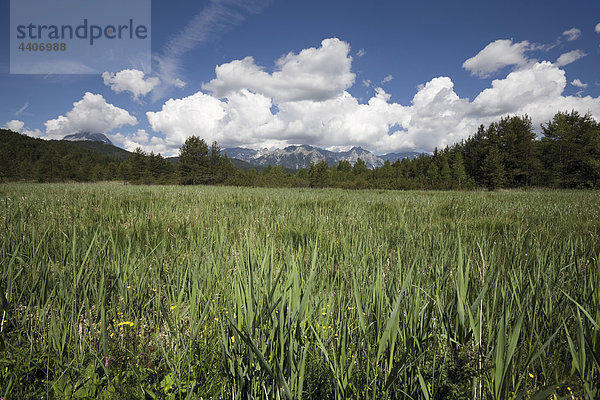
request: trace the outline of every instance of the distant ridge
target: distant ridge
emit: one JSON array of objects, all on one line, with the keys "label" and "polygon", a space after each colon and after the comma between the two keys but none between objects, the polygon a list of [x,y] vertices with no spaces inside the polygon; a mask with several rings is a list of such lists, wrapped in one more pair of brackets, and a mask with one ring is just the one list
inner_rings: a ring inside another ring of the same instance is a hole
[{"label": "distant ridge", "polygon": [[[231,159],[235,166],[243,170],[254,168],[260,170],[269,166],[281,166],[291,171],[310,168],[311,163],[318,163],[324,160],[330,167],[336,165],[341,161],[347,161],[353,166],[359,158],[363,161],[369,169],[379,168],[387,161],[391,163],[405,158],[412,159],[424,153],[414,152],[390,153],[382,155],[377,155],[361,147],[356,146],[346,151],[331,151],[308,145],[293,145],[280,149],[270,150],[266,149],[256,150],[242,147],[226,148],[221,151]],[[100,133],[82,132],[66,136],[62,139],[99,154],[123,160],[128,158],[132,153],[114,145],[104,134]],[[167,158],[173,162],[178,162],[178,156]]]},{"label": "distant ridge", "polygon": [[360,147],[354,147],[347,151],[339,152],[331,151],[322,149],[308,145],[299,145],[297,146],[289,146],[282,149],[276,149],[271,151],[267,149],[257,150],[239,147],[222,149],[231,159],[238,159],[246,162],[252,165],[263,167],[274,165],[281,165],[288,169],[296,170],[305,168],[309,168],[311,163],[317,163],[324,160],[330,166],[335,165],[344,160],[348,161],[353,165],[360,158],[371,169],[381,167],[387,160],[391,163],[397,160],[405,158],[413,159],[423,153],[415,152],[393,153],[377,156],[371,152]]}]

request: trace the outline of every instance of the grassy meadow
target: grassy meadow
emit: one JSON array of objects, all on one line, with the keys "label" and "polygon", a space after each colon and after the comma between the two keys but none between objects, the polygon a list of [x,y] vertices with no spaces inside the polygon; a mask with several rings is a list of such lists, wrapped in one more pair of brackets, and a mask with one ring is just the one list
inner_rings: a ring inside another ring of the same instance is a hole
[{"label": "grassy meadow", "polygon": [[511,399],[596,399],[600,397],[600,191],[431,192],[363,191],[210,187],[146,187],[109,184],[0,184],[0,281],[2,326],[0,336],[0,396],[9,399],[95,398],[152,399]]}]

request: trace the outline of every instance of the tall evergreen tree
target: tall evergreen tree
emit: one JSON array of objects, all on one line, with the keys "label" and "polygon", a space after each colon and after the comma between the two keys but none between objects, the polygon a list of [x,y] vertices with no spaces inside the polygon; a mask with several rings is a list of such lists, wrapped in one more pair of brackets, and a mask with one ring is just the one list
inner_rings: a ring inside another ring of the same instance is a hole
[{"label": "tall evergreen tree", "polygon": [[495,190],[499,188],[504,184],[505,172],[500,151],[497,146],[491,145],[488,149],[488,153],[484,159],[482,171],[483,173],[483,180],[486,187],[490,190]]},{"label": "tall evergreen tree", "polygon": [[319,188],[327,186],[328,180],[328,176],[329,168],[327,163],[325,160],[321,160],[318,164],[311,163],[309,170],[309,176],[310,186],[315,188]]},{"label": "tall evergreen tree", "polygon": [[439,168],[440,174],[440,182],[439,187],[443,189],[449,189],[452,185],[452,177],[447,155],[445,154],[441,154],[437,163]]},{"label": "tall evergreen tree", "polygon": [[486,130],[484,125],[480,125],[475,135],[466,139],[462,145],[462,151],[466,173],[477,183],[475,184],[483,185],[484,180],[483,177],[483,165],[485,157],[487,154],[485,147],[486,147]]},{"label": "tall evergreen tree", "polygon": [[137,183],[152,183],[147,181],[147,175],[149,174],[148,167],[148,157],[141,147],[137,147],[128,161],[129,165],[129,181]]},{"label": "tall evergreen tree", "polygon": [[506,185],[512,187],[529,186],[538,174],[541,166],[537,152],[535,140],[536,136],[533,131],[531,119],[527,116],[520,117],[515,116],[502,118],[497,125],[498,134],[500,138],[500,144],[503,155],[503,163],[506,174]]},{"label": "tall evergreen tree", "polygon": [[358,158],[354,165],[352,169],[352,173],[357,176],[365,174],[368,172],[368,168],[365,162],[360,158]]},{"label": "tall evergreen tree", "polygon": [[463,157],[461,151],[453,151],[450,156],[452,181],[453,181],[455,187],[461,188],[465,185],[467,180],[467,176],[464,165]]},{"label": "tall evergreen tree", "polygon": [[589,113],[582,117],[576,110],[570,113],[558,112],[549,123],[542,127],[544,136],[542,140],[542,146],[544,153],[544,163],[548,172],[548,176],[556,185],[564,187],[600,187],[600,126]]},{"label": "tall evergreen tree", "polygon": [[189,136],[179,150],[179,170],[181,183],[185,185],[207,184],[211,182],[209,152],[208,146],[204,140],[196,136]]},{"label": "tall evergreen tree", "polygon": [[435,162],[431,162],[428,167],[426,174],[427,182],[430,188],[436,188],[439,183],[440,177],[439,169]]},{"label": "tall evergreen tree", "polygon": [[336,167],[336,171],[342,173],[350,173],[352,170],[352,166],[348,160],[340,160]]}]

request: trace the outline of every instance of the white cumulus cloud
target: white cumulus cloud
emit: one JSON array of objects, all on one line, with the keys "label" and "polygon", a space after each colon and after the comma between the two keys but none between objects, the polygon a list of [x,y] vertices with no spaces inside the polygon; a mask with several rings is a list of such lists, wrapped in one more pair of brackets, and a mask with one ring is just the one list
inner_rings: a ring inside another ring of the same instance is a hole
[{"label": "white cumulus cloud", "polygon": [[572,85],[576,87],[584,89],[588,87],[588,84],[584,83],[579,79],[577,78],[572,81],[571,84]]},{"label": "white cumulus cloud", "polygon": [[11,130],[15,132],[18,132],[25,135],[33,137],[38,138],[44,137],[44,133],[38,129],[32,130],[25,127],[25,122],[18,120],[11,120],[6,123],[3,128]]},{"label": "white cumulus cloud", "polygon": [[567,83],[565,71],[561,69],[555,64],[545,61],[536,64],[527,69],[513,72],[504,79],[494,81],[491,88],[486,89],[479,94],[472,103],[475,107],[476,115],[485,116],[490,116],[496,119],[501,116],[512,114],[528,114],[532,119],[535,127],[550,120],[556,112],[576,110],[582,113],[591,112],[596,118],[600,117],[600,98],[569,96],[563,96]]},{"label": "white cumulus cloud", "polygon": [[550,62],[542,62],[534,65],[530,68],[512,72],[505,78],[492,81],[492,87],[484,90],[476,97],[473,103],[477,108],[479,115],[502,115],[510,113],[517,113],[532,104],[536,104],[545,99],[559,98],[566,84],[565,73]]},{"label": "white cumulus cloud", "polygon": [[130,92],[132,95],[134,100],[138,101],[139,97],[143,97],[147,94],[160,83],[160,79],[156,77],[144,77],[144,72],[139,70],[131,69],[126,69],[116,73],[104,72],[102,76],[105,85],[109,86],[114,92],[119,93],[126,91]]},{"label": "white cumulus cloud", "polygon": [[393,77],[390,73],[389,75],[385,76],[383,80],[382,79],[382,84],[392,81]]},{"label": "white cumulus cloud", "polygon": [[124,134],[120,132],[113,134],[107,134],[106,136],[114,143],[119,145],[129,151],[134,151],[139,147],[143,148],[145,151],[164,154],[170,154],[172,151],[166,144],[165,140],[156,136],[152,137],[143,129],[138,129],[137,131],[131,134]]},{"label": "white cumulus cloud", "polygon": [[574,50],[560,55],[555,64],[560,67],[563,66],[570,64],[586,56],[586,55],[583,51],[579,50]]},{"label": "white cumulus cloud", "polygon": [[203,89],[209,91],[215,96],[219,98],[225,97],[229,94],[242,89],[247,89],[264,94],[278,101],[325,100],[333,98],[352,85],[355,79],[355,74],[351,72],[352,57],[348,55],[351,47],[346,43],[336,38],[322,40],[321,47],[304,49],[299,54],[289,53],[276,61],[276,70],[272,73],[267,72],[261,67],[256,65],[252,57],[247,57],[241,60],[237,60],[215,67],[216,78],[203,85]]},{"label": "white cumulus cloud", "polygon": [[108,103],[106,101],[102,95],[86,92],[82,99],[73,104],[73,109],[67,112],[66,115],[61,115],[54,119],[49,120],[45,122],[46,132],[46,137],[54,139],[59,139],[66,135],[81,132],[106,133],[126,125],[135,125],[138,123],[137,119],[125,110]]},{"label": "white cumulus cloud", "polygon": [[18,120],[12,120],[7,122],[6,121],[5,128],[11,130],[15,132],[21,132],[21,131],[25,125],[26,124],[22,121]]},{"label": "white cumulus cloud", "polygon": [[162,110],[158,112],[146,112],[147,118],[154,131],[158,131],[165,134],[167,142],[176,147],[181,145],[187,137],[194,135],[208,139],[210,141],[221,139],[217,127],[218,122],[226,116],[223,102],[216,98],[201,92],[199,92],[191,96],[180,99],[170,99],[162,106]]},{"label": "white cumulus cloud", "polygon": [[524,52],[531,50],[531,46],[528,41],[524,41],[517,43],[513,43],[512,40],[497,40],[489,44],[476,55],[466,60],[463,64],[463,68],[471,72],[472,75],[478,76],[484,78],[490,76],[504,67],[513,65],[522,66],[528,63],[528,59]]},{"label": "white cumulus cloud", "polygon": [[[251,58],[232,62],[216,67],[217,77],[207,86],[212,92],[200,91],[188,97],[168,100],[159,111],[147,113],[148,122],[156,135],[150,138],[138,133],[123,138],[143,145],[148,150],[159,151],[166,155],[174,155],[188,136],[197,135],[210,142],[216,139],[222,147],[242,146],[255,148],[270,147],[283,147],[293,144],[309,144],[327,148],[343,148],[356,145],[382,152],[413,150],[431,151],[435,148],[453,144],[475,133],[479,124],[489,124],[504,116],[529,114],[535,127],[549,121],[556,112],[575,110],[600,118],[600,98],[563,95],[567,85],[566,72],[555,63],[526,61],[503,78],[495,80],[472,100],[460,97],[456,92],[451,78],[442,76],[433,78],[419,87],[408,105],[393,102],[389,93],[379,87],[374,87],[375,93],[365,104],[346,90],[348,83],[333,85],[327,96],[316,95],[309,90],[313,86],[286,76],[282,69],[273,73],[267,73],[255,65]],[[300,76],[312,76],[322,74],[321,62],[310,63],[296,58],[305,51],[288,56],[296,59],[295,71]],[[236,75],[223,72],[223,67],[236,69]],[[349,66],[342,69],[353,75]],[[255,84],[248,74],[262,84]],[[339,63],[344,57],[334,57]]]},{"label": "white cumulus cloud", "polygon": [[580,30],[576,28],[573,28],[563,32],[563,36],[565,36],[567,40],[568,41],[572,41],[576,40],[581,37],[582,33],[581,30]]},{"label": "white cumulus cloud", "polygon": [[600,23],[598,23],[595,27],[595,32],[600,34]]}]

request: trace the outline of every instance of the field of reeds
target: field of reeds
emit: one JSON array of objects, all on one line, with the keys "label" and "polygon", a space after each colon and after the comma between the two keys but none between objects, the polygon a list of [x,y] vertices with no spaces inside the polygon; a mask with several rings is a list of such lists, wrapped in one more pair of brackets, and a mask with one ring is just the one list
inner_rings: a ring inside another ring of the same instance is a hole
[{"label": "field of reeds", "polygon": [[0,317],[0,396],[9,399],[115,398],[126,399],[546,399],[597,399],[600,395],[600,193],[591,191],[427,192],[262,189],[218,187],[138,187],[113,184],[8,184],[0,186]]}]

